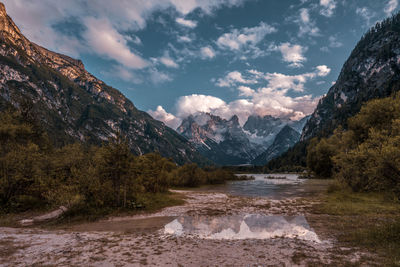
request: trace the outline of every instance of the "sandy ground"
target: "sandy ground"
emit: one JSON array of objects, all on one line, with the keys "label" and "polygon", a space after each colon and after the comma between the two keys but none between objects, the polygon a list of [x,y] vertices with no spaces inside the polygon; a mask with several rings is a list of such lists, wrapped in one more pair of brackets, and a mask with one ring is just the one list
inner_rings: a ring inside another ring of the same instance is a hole
[{"label": "sandy ground", "polygon": [[37,228],[0,228],[0,266],[165,266],[317,266],[326,265],[335,266],[354,265],[373,266],[373,256],[352,248],[344,248],[336,244],[335,240],[323,234],[323,228],[319,222],[316,232],[322,242],[316,242],[291,238],[247,239],[239,240],[224,240],[197,238],[193,236],[181,236],[169,235],[164,232],[164,225],[181,216],[200,216],[213,218],[221,216],[250,214],[291,216],[296,215],[313,216],[311,221],[318,222],[318,218],[308,212],[311,206],[318,203],[311,198],[289,198],[282,200],[274,200],[263,198],[234,197],[219,193],[210,193],[186,191],[179,191],[187,196],[187,203],[182,206],[170,207],[154,214],[112,218],[98,222],[71,226],[56,230],[48,230]]}]

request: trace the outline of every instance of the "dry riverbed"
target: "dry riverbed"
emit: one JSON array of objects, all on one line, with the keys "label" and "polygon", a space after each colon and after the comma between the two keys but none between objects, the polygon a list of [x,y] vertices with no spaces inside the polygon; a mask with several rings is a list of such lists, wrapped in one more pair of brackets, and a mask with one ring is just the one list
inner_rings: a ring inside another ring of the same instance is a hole
[{"label": "dry riverbed", "polygon": [[324,228],[324,215],[312,214],[312,206],[318,204],[318,197],[293,197],[280,200],[274,200],[266,198],[229,196],[225,194],[210,192],[176,191],[186,195],[186,205],[166,208],[158,213],[123,217],[117,217],[92,223],[87,223],[50,229],[34,227],[24,228],[0,228],[0,266],[25,266],[29,265],[46,266],[219,266],[318,266],[322,265],[341,266],[374,266],[374,256],[358,249],[343,247],[336,242],[333,234]]}]

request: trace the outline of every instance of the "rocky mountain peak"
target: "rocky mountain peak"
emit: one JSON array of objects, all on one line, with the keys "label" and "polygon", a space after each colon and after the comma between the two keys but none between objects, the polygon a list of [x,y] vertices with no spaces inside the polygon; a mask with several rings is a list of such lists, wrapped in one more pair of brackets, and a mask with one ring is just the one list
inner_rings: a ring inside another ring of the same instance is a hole
[{"label": "rocky mountain peak", "polygon": [[117,131],[126,137],[132,152],[138,155],[151,152],[157,151],[164,157],[172,158],[179,164],[190,162],[206,163],[205,158],[201,157],[185,138],[144,112],[136,109],[132,102],[117,90],[109,86],[85,70],[82,61],[51,51],[32,42],[25,37],[7,14],[4,5],[0,3],[0,105],[4,107],[8,105],[13,106],[17,109],[25,102],[32,103],[32,109],[53,142],[57,145],[62,145],[75,142],[86,142],[92,144],[100,144],[115,136]]}]

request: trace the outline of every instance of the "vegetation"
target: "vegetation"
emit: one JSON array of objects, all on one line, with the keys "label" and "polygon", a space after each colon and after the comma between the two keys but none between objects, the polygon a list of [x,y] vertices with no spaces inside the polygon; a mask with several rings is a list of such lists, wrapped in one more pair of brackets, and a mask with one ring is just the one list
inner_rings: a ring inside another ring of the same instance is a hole
[{"label": "vegetation", "polygon": [[50,208],[60,205],[64,205],[70,207],[70,214],[101,214],[120,209],[124,210],[149,209],[156,207],[163,207],[165,203],[178,203],[168,192],[169,186],[197,186],[203,184],[213,184],[222,183],[236,177],[229,171],[210,167],[202,169],[195,164],[189,164],[179,167],[172,160],[161,157],[158,153],[152,153],[140,156],[134,156],[129,149],[127,141],[119,134],[100,147],[78,144],[73,144],[58,148],[53,147],[46,134],[41,128],[29,109],[21,108],[20,112],[8,111],[0,113],[0,211],[4,213]]},{"label": "vegetation", "polygon": [[338,184],[330,189],[328,194],[324,198],[322,204],[314,207],[316,213],[325,214],[329,215],[325,221],[325,227],[336,236],[338,237],[338,241],[347,246],[357,247],[361,247],[378,254],[381,258],[376,262],[381,262],[386,266],[398,266],[400,259],[400,245],[399,241],[400,235],[400,206],[398,200],[393,200],[391,194],[381,193],[370,193],[360,192],[356,193],[342,185]]},{"label": "vegetation", "polygon": [[321,177],[333,177],[348,185],[355,191],[388,191],[393,193],[396,197],[400,199],[400,92],[390,97],[381,99],[372,100],[362,107],[361,112],[348,120],[348,131],[338,128],[331,137],[311,140],[308,150],[307,163],[308,167],[317,175]]}]

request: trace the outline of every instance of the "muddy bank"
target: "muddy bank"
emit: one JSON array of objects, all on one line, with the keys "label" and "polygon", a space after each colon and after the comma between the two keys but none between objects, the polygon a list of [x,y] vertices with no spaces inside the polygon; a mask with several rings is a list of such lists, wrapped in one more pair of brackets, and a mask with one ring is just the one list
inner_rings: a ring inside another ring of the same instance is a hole
[{"label": "muddy bank", "polygon": [[[186,195],[186,205],[167,208],[157,213],[125,217],[112,218],[98,222],[63,227],[51,230],[32,228],[0,228],[0,265],[5,266],[47,265],[68,266],[74,265],[97,266],[267,266],[293,266],[322,265],[340,266],[346,264],[360,263],[366,265],[374,265],[370,255],[354,249],[344,248],[337,245],[334,239],[328,238],[319,232],[324,230],[320,226],[316,232],[312,223],[305,227],[317,236],[318,242],[314,239],[300,238],[295,235],[271,235],[263,239],[214,239],[187,234],[182,235],[167,231],[165,226],[180,218],[189,218],[190,224],[182,222],[182,227],[201,229],[207,225],[212,234],[231,229],[235,234],[247,229],[239,222],[228,218],[242,218],[251,232],[264,231],[265,235],[271,232],[262,228],[266,223],[250,222],[246,219],[249,214],[254,214],[263,220],[270,220],[265,218],[281,217],[288,222],[289,227],[292,222],[292,217],[301,216],[307,221],[308,216],[313,216],[313,223],[318,222],[318,218],[309,213],[310,208],[319,203],[316,198],[293,197],[280,200],[273,199],[230,196],[221,193],[205,192],[178,191]],[[277,231],[283,231],[279,226],[283,223],[280,218],[275,226]],[[297,235],[302,235],[301,228]],[[231,223],[231,227],[224,226]]]}]

